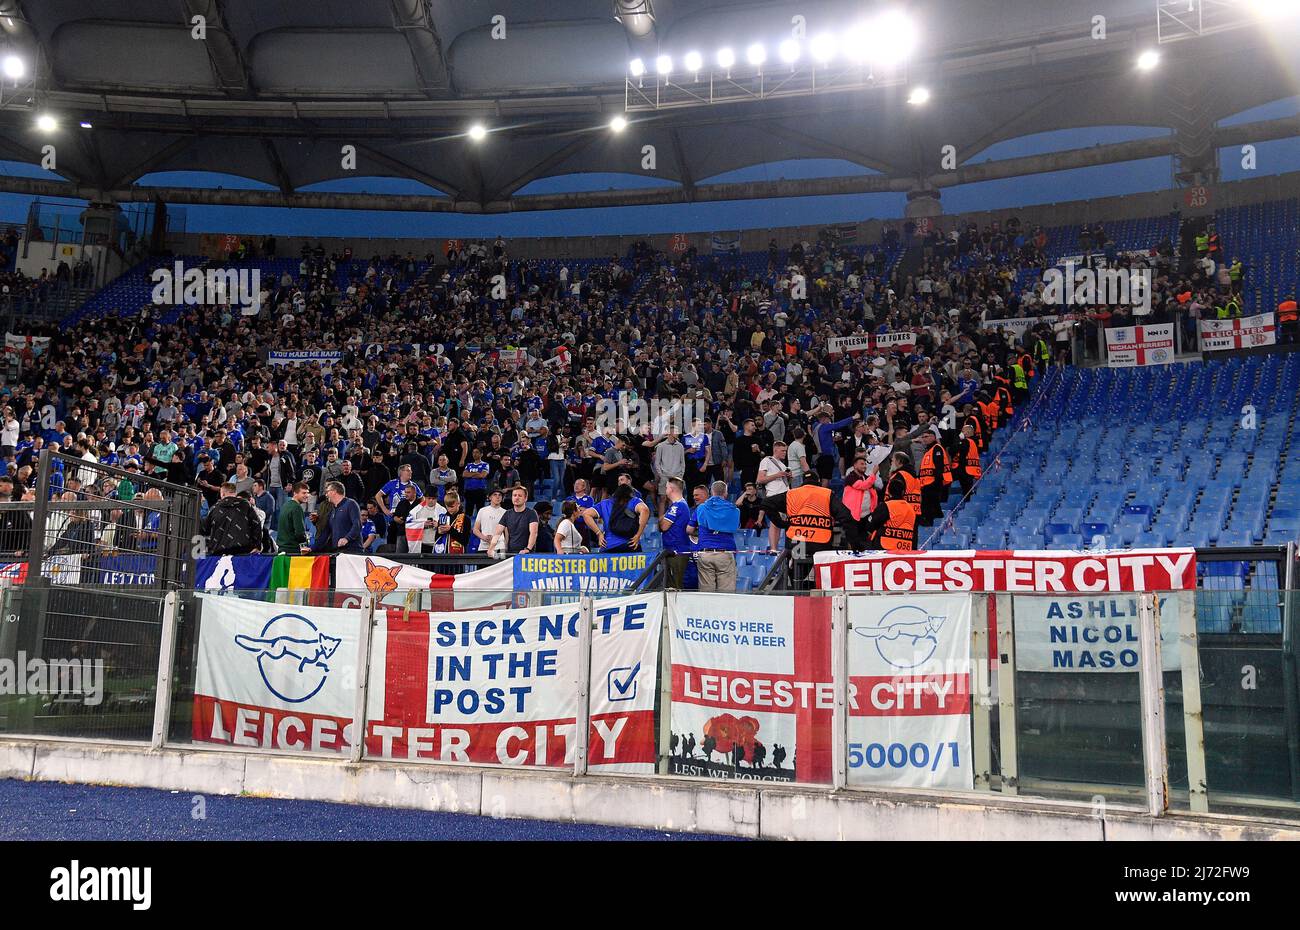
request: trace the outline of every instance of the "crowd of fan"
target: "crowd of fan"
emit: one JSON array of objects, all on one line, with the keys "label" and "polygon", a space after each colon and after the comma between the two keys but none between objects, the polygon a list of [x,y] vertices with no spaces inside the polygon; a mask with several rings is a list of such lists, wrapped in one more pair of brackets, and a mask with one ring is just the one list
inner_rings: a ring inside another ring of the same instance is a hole
[{"label": "crowd of fan", "polygon": [[[1053,311],[1017,283],[1023,270],[1043,264],[1043,231],[1022,232],[1015,223],[925,236],[920,270],[905,276],[889,267],[899,235],[889,230],[883,247],[864,250],[842,246],[833,230],[784,250],[773,240],[763,273],[725,256],[657,253],[643,243],[606,262],[571,263],[510,260],[506,241],[449,244],[442,255],[377,257],[342,287],[335,270],[352,255],[304,247],[299,272],[269,283],[256,316],[228,307],[146,307],[133,316],[44,330],[52,339],[42,355],[27,354],[4,388],[0,447],[14,500],[33,493],[42,448],[199,488],[211,553],[263,551],[537,551],[636,548],[652,515],[670,539],[673,477],[699,508],[721,487],[749,527],[769,530],[768,545],[780,545],[782,517],[757,502],[800,486],[812,474],[837,490],[865,478],[854,461],[878,459],[869,448],[890,447],[871,485],[884,490],[897,470],[917,471],[932,436],[955,458],[971,432],[982,449],[999,420],[1025,397],[1033,369],[1067,361],[1078,329],[1110,318],[1114,308],[1084,308],[1064,321],[1003,332],[993,321]],[[1150,262],[1156,274],[1155,312],[1163,316],[1209,305],[1218,288],[1199,266],[1180,274],[1165,243],[1148,256],[1112,256],[1116,263]],[[914,349],[830,354],[832,337],[913,331]],[[282,350],[340,353],[339,358],[296,365],[270,365],[267,353]],[[653,400],[678,405],[637,420],[638,403]]]}]

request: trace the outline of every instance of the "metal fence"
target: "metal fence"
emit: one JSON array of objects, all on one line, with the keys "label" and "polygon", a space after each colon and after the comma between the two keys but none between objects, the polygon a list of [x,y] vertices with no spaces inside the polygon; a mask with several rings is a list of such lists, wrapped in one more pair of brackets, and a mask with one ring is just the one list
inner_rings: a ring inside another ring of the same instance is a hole
[{"label": "metal fence", "polygon": [[0,661],[8,674],[7,687],[0,688],[0,733],[138,741],[150,740],[156,708],[157,677],[166,603],[157,593],[99,590],[68,586],[23,585],[3,588],[3,620],[0,624]]},{"label": "metal fence", "polygon": [[193,585],[193,549],[198,528],[200,497],[196,488],[181,486],[139,469],[126,470],[43,449],[39,459],[35,500],[0,503],[0,558],[27,562],[25,576],[33,585],[133,586],[163,591]]}]

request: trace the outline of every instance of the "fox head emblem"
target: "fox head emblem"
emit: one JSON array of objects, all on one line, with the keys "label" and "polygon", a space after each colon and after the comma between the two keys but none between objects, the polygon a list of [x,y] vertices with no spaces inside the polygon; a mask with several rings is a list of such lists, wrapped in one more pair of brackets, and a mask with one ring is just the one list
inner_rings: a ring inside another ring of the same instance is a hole
[{"label": "fox head emblem", "polygon": [[367,590],[373,593],[385,594],[397,589],[397,576],[403,567],[399,565],[389,566],[378,565],[367,557],[364,582]]}]

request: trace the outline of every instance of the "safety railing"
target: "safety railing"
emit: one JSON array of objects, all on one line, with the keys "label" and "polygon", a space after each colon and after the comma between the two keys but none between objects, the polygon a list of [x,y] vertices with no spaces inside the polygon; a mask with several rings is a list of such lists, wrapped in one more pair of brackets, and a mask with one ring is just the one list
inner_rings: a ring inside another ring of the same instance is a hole
[{"label": "safety railing", "polygon": [[[662,591],[603,597],[548,591],[179,591],[130,597],[102,592],[60,592],[49,587],[6,590],[0,639],[0,735],[64,736],[361,760],[550,769],[569,773],[795,784],[826,788],[984,797],[1051,798],[1085,808],[1300,816],[1294,594],[1276,593],[1282,616],[1278,632],[1206,633],[1198,620],[1203,591],[1114,594],[798,592],[741,595]],[[22,659],[103,658],[101,710],[7,692],[3,665]]]}]

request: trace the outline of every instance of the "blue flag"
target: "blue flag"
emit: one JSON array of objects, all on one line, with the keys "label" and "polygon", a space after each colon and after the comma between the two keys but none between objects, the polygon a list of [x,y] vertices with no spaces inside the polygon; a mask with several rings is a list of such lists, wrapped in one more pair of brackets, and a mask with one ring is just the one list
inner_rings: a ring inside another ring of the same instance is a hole
[{"label": "blue flag", "polygon": [[266,591],[269,587],[274,555],[246,555],[242,556],[215,556],[198,559],[196,565],[195,588],[199,590],[225,592],[251,592]]}]

